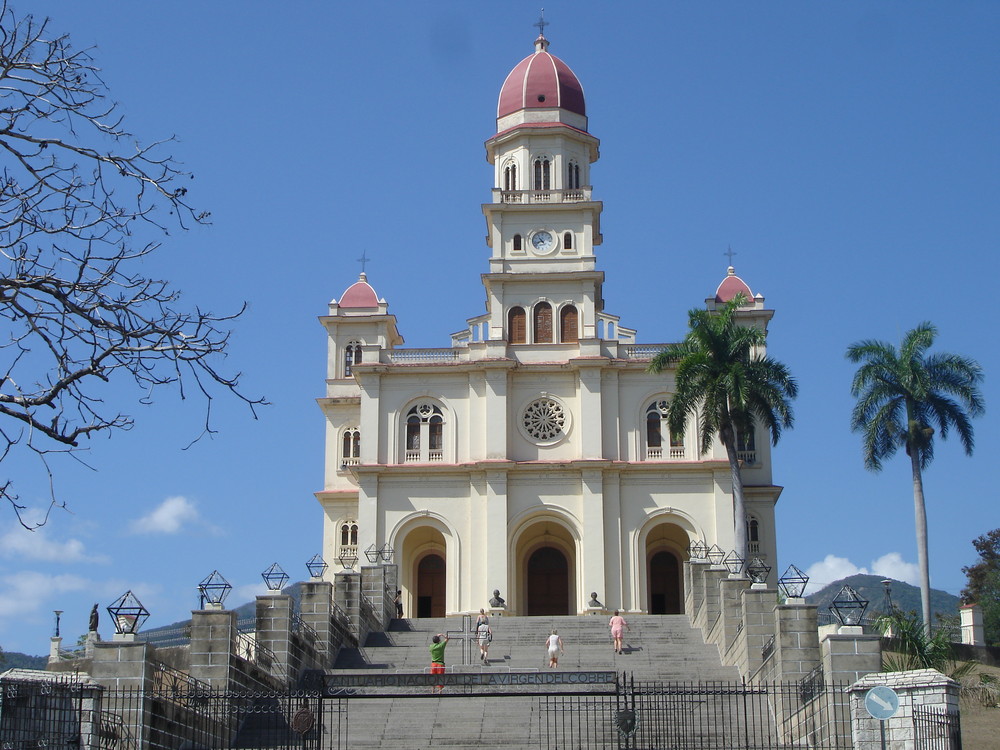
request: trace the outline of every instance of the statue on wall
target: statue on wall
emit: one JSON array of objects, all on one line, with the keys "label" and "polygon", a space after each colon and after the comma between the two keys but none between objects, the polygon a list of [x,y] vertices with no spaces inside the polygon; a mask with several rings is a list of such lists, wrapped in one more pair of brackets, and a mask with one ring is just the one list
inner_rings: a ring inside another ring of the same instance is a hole
[{"label": "statue on wall", "polygon": [[494,608],[505,608],[505,600],[500,597],[500,589],[495,589],[493,593],[493,597],[490,601],[490,606]]},{"label": "statue on wall", "polygon": [[95,603],[92,608],[89,618],[89,632],[97,632],[99,623],[98,604]]}]

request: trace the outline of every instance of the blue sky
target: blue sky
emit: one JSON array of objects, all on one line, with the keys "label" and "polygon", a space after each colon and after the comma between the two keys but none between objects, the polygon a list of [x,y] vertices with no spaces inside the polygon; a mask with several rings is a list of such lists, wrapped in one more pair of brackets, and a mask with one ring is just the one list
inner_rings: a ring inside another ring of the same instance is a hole
[{"label": "blue sky", "polygon": [[[272,401],[255,422],[239,403],[219,401],[213,406],[217,435],[184,449],[200,432],[203,405],[163,395],[153,407],[134,405],[135,430],[93,442],[83,462],[56,461],[56,493],[70,505],[34,535],[15,528],[11,514],[0,513],[0,646],[44,654],[56,608],[71,639],[84,629],[90,607],[132,589],[152,612],[149,627],[181,619],[197,604],[196,584],[216,568],[237,588],[233,601],[243,601],[261,589],[260,572],[276,560],[296,579],[321,542],[321,513],[312,493],[322,487],[323,420],[314,400],[323,394],[326,339],[315,317],[356,278],[365,251],[370,281],[398,317],[407,346],[441,346],[485,305],[479,276],[488,266],[480,204],[488,199],[492,173],[481,144],[494,132],[496,98],[507,71],[531,51],[539,6],[515,0],[501,5],[472,2],[13,3],[19,13],[46,14],[81,47],[91,46],[131,128],[145,139],[177,134],[175,153],[196,175],[190,198],[213,215],[213,226],[173,234],[147,268],[184,289],[185,299],[222,313],[250,303],[236,330],[228,365],[243,372],[245,389]],[[987,416],[976,422],[977,454],[967,459],[956,442],[941,443],[927,476],[932,585],[957,593],[974,558],[970,540],[1000,524],[990,458],[998,453],[996,307],[990,293],[1000,231],[1000,3],[554,2],[546,2],[550,51],[570,64],[585,86],[591,132],[601,139],[601,158],[591,173],[596,197],[605,202],[598,265],[606,272],[605,305],[646,344],[682,338],[688,309],[702,304],[724,276],[730,244],[737,271],[775,310],[769,351],[787,363],[800,383],[795,425],[775,451],[775,482],[786,487],[777,507],[780,569],[793,562],[822,584],[860,569],[915,580],[912,496],[905,456],[874,476],[862,468],[859,438],[848,430],[851,368],[842,355],[848,343],[870,337],[893,340],[925,318],[940,328],[939,348],[974,356],[986,367]],[[3,464],[28,502],[44,504],[47,487],[27,459]]]}]

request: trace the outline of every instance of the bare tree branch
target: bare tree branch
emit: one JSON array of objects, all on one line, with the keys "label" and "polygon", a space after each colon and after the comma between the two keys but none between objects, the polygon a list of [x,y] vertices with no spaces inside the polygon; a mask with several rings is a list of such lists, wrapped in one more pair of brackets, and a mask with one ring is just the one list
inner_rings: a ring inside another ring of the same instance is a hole
[{"label": "bare tree branch", "polygon": [[[50,481],[50,509],[61,506],[52,487],[48,453],[76,451],[83,440],[99,433],[131,429],[133,418],[105,401],[103,383],[133,382],[142,391],[138,403],[149,403],[161,386],[174,386],[182,399],[187,397],[185,383],[192,384],[207,406],[202,435],[211,433],[211,405],[215,392],[230,393],[252,409],[266,401],[245,395],[239,387],[240,373],[227,374],[219,367],[230,345],[228,323],[243,313],[220,315],[180,305],[180,293],[164,281],[146,277],[134,267],[162,246],[141,236],[208,222],[209,214],[195,210],[187,201],[189,175],[167,151],[174,138],[143,145],[126,128],[89,51],[73,49],[68,35],[49,35],[47,20],[37,21],[31,14],[20,18],[3,1],[0,14],[0,265],[0,417],[0,463],[24,448],[38,456]],[[0,496],[9,502],[26,528],[45,522],[29,522],[9,480],[0,485]]]}]

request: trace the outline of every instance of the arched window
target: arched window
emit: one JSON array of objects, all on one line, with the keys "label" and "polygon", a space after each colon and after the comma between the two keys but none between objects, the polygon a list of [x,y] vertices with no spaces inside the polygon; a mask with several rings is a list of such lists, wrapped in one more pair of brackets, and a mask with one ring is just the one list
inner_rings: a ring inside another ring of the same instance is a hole
[{"label": "arched window", "polygon": [[747,520],[746,530],[749,554],[759,554],[760,547],[759,524],[757,518],[748,515]]},{"label": "arched window", "polygon": [[572,249],[572,233],[567,231],[563,236],[563,249]]},{"label": "arched window", "polygon": [[533,335],[533,343],[552,343],[553,338],[552,311],[551,305],[547,302],[539,302],[534,306]]},{"label": "arched window", "polygon": [[578,342],[578,316],[577,309],[572,305],[567,305],[560,309],[560,343],[574,343]]},{"label": "arched window", "polygon": [[356,548],[358,536],[358,526],[356,522],[349,520],[342,523],[341,530],[341,554],[351,547]]},{"label": "arched window", "polygon": [[571,160],[568,164],[567,173],[567,189],[580,189],[580,171],[579,164],[576,162]]},{"label": "arched window", "polygon": [[515,163],[509,162],[504,169],[504,191],[515,191],[518,189],[517,184],[517,167]]},{"label": "arched window", "polygon": [[551,162],[548,156],[543,157],[537,157],[534,162],[534,171],[533,190],[551,190]]},{"label": "arched window", "polygon": [[663,447],[664,439],[667,435],[668,431],[667,415],[669,403],[666,399],[659,399],[648,406],[646,412],[646,459],[651,460],[660,460],[666,457],[673,459],[681,459],[685,458],[684,439],[682,434],[669,431],[669,452],[664,456]]},{"label": "arched window", "polygon": [[510,344],[522,344],[526,343],[526,315],[524,309],[520,307],[512,307],[508,313],[508,340]]},{"label": "arched window", "polygon": [[522,251],[523,247],[522,234],[515,234],[513,237],[513,251]]},{"label": "arched window", "polygon": [[345,430],[343,434],[342,445],[342,465],[343,467],[356,465],[360,463],[360,430],[354,426]]},{"label": "arched window", "polygon": [[348,378],[352,377],[352,371],[353,365],[362,362],[362,343],[356,340],[352,340],[347,345],[345,349],[344,360],[344,377]]},{"label": "arched window", "polygon": [[407,413],[406,424],[405,462],[438,462],[444,460],[444,425],[443,412],[436,404],[421,402],[412,407]]}]

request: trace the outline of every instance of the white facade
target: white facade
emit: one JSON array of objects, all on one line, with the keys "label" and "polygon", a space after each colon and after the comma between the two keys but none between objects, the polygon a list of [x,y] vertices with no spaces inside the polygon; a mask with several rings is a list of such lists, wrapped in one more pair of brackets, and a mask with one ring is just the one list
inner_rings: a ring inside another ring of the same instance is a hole
[{"label": "white facade", "polygon": [[[598,140],[588,133],[581,92],[572,99],[575,75],[547,50],[548,42],[540,37],[534,53],[511,72],[501,93],[497,134],[486,143],[487,157],[495,167],[492,202],[483,205],[488,231],[487,313],[471,318],[446,349],[405,350],[395,319],[363,275],[320,320],[327,330],[329,351],[326,395],[319,402],[327,422],[325,485],[317,495],[325,515],[323,555],[334,571],[343,546],[355,549],[364,563],[364,550],[389,544],[399,565],[405,610],[410,617],[479,611],[499,588],[513,614],[573,614],[587,611],[592,591],[606,607],[647,612],[680,612],[683,605],[681,563],[694,539],[731,551],[734,542],[730,471],[721,443],[701,457],[694,424],[680,441],[659,430],[659,404],[671,398],[673,373],[649,374],[645,368],[662,344],[635,344],[635,333],[603,310],[603,272],[597,269],[594,248],[601,244],[601,203],[592,199],[591,166],[598,158]],[[774,506],[781,489],[772,485],[768,436],[762,429],[743,454],[751,544],[772,567],[775,559]],[[771,316],[759,295],[742,313],[750,324],[766,326]],[[710,307],[746,285],[729,271]],[[514,91],[532,106],[514,105],[511,110],[509,91]]]}]

